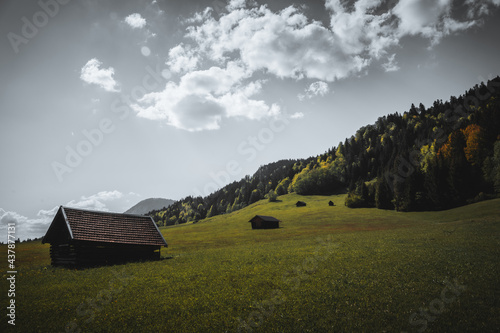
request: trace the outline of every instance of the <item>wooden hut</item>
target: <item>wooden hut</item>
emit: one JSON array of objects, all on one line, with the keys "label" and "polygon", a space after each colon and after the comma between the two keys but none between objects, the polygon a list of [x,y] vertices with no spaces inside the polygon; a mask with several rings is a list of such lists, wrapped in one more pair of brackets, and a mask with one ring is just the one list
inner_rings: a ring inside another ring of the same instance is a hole
[{"label": "wooden hut", "polygon": [[47,232],[43,238],[41,243],[49,243],[52,266],[90,266],[121,263],[130,261],[149,260],[155,260],[160,259],[160,250],[162,246],[167,247],[167,243],[152,218],[148,216],[94,211],[70,208],[61,206],[55,216]]},{"label": "wooden hut", "polygon": [[266,229],[279,228],[279,220],[273,217],[269,216],[256,215],[256,216],[252,218],[249,222],[251,222],[252,226],[252,229]]},{"label": "wooden hut", "polygon": [[301,207],[306,206],[306,203],[302,201],[298,201],[296,204],[296,207]]}]

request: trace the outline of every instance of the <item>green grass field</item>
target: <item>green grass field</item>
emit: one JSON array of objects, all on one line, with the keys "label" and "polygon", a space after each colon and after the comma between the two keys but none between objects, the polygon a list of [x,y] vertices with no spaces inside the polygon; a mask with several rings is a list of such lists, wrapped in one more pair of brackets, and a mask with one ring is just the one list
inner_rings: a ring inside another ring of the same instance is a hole
[{"label": "green grass field", "polygon": [[[500,198],[447,211],[437,212],[404,213],[371,209],[350,209],[343,206],[345,196],[309,196],[285,195],[276,203],[261,201],[237,212],[204,220],[194,224],[166,227],[161,230],[170,246],[162,251],[163,260],[78,270],[50,267],[49,246],[35,242],[16,244],[17,279],[16,284],[16,328],[7,325],[6,298],[2,298],[4,313],[0,328],[4,332],[234,332],[451,332],[500,332]],[[248,220],[256,214],[271,215],[283,221],[282,228],[270,230],[252,230]],[[3,273],[1,285],[3,295],[8,289],[7,274]],[[307,207],[296,208],[294,204],[298,199],[307,202]],[[5,245],[0,248],[5,264],[7,250]],[[329,207],[328,200],[333,200],[337,206]]]}]

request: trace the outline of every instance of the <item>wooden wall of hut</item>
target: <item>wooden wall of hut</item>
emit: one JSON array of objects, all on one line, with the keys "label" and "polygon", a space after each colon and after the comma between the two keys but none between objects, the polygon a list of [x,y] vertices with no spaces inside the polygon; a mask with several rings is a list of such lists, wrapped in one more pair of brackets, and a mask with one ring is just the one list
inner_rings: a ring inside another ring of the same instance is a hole
[{"label": "wooden wall of hut", "polygon": [[75,241],[65,244],[52,244],[50,248],[51,264],[54,266],[65,266],[86,267],[104,265],[109,265],[135,261],[156,260],[160,259],[160,246],[148,246],[104,243],[84,242],[79,242]]},{"label": "wooden wall of hut", "polygon": [[270,229],[279,228],[279,222],[269,222],[257,221],[253,221],[251,222],[252,226],[252,229]]}]

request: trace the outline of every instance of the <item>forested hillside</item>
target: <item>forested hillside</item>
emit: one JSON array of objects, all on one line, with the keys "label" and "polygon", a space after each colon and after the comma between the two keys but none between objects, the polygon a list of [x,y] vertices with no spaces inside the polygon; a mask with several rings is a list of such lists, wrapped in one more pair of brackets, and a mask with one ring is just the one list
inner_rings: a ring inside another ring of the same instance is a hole
[{"label": "forested hillside", "polygon": [[430,107],[412,105],[409,111],[402,114],[396,113],[381,117],[372,125],[362,127],[352,136],[319,156],[298,160],[283,160],[263,166],[253,175],[232,183],[206,197],[188,197],[176,202],[165,210],[149,212],[159,225],[169,225],[193,221],[237,210],[264,198],[275,200],[277,196],[294,192],[298,194],[329,194],[348,191],[345,205],[352,207],[373,207],[403,211],[428,210],[441,210],[500,195],[500,76],[484,84],[478,85],[458,97],[451,97],[449,101],[438,100]]}]

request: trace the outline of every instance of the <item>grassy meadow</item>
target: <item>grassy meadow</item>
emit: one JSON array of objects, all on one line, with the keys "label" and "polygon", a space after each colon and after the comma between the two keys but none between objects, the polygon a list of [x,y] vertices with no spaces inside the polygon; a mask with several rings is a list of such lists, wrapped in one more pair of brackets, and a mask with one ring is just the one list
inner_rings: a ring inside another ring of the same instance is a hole
[{"label": "grassy meadow", "polygon": [[[49,246],[34,242],[16,244],[16,263],[18,271],[16,285],[16,327],[7,324],[5,297],[3,303],[4,313],[0,328],[4,332],[334,332],[500,332],[500,198],[446,211],[405,213],[372,209],[350,209],[343,206],[345,195],[327,196],[298,196],[293,194],[279,197],[279,202],[260,201],[242,210],[191,224],[160,228],[170,246],[162,250],[162,260],[158,261],[76,270],[50,267]],[[257,214],[274,216],[282,221],[280,229],[252,230],[248,220]],[[2,273],[2,294],[8,289],[6,273]],[[298,208],[294,205],[297,200],[305,201],[308,206]],[[2,257],[6,263],[7,248],[2,245]],[[328,200],[334,201],[337,206],[329,207]]]}]

